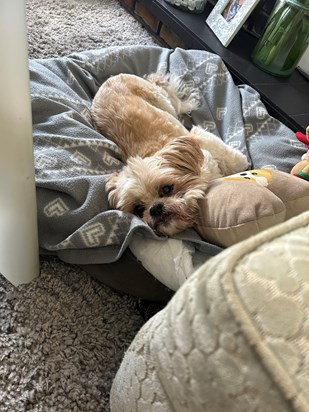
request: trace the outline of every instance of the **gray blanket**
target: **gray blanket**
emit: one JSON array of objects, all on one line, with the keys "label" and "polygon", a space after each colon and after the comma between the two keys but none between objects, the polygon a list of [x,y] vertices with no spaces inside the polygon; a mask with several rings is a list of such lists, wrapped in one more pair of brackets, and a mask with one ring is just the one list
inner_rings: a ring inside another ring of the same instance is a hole
[{"label": "gray blanket", "polygon": [[[140,219],[132,215],[109,209],[105,187],[105,180],[108,175],[122,167],[119,151],[116,145],[94,130],[90,116],[90,108],[92,100],[99,87],[109,76],[124,72],[141,76],[156,71],[167,72],[184,77],[186,81],[192,81],[200,90],[203,96],[202,106],[191,115],[193,123],[201,125],[222,138],[226,142],[243,151],[251,162],[252,168],[269,167],[287,171],[300,159],[303,149],[294,136],[293,132],[276,120],[269,116],[256,91],[247,85],[236,86],[222,60],[216,55],[203,51],[177,49],[173,50],[146,46],[112,47],[111,48],[74,54],[66,58],[30,60],[31,89],[33,120],[34,153],[35,159],[40,245],[42,253],[51,253],[70,263],[106,263],[116,261],[127,247],[133,234],[138,231],[149,237],[164,241],[156,236]],[[209,256],[218,253],[221,249],[202,240],[193,229],[177,235],[181,239],[189,240],[197,248]]]}]

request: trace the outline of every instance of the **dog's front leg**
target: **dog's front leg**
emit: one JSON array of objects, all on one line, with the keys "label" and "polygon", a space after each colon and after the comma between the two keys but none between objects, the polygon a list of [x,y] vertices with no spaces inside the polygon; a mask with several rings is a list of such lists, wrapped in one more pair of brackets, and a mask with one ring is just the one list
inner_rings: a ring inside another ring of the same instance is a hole
[{"label": "dog's front leg", "polygon": [[195,125],[191,130],[191,134],[193,134],[198,140],[202,149],[206,150],[211,153],[213,157],[218,163],[219,167],[221,171],[224,176],[235,173],[243,171],[248,169],[249,164],[247,159],[245,155],[238,150],[233,148],[225,143],[217,136]]}]

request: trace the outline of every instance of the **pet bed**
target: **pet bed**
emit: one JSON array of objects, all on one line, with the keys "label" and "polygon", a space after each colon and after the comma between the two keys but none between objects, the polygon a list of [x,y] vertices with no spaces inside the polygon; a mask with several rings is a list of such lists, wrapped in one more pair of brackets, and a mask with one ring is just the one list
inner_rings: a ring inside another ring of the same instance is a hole
[{"label": "pet bed", "polygon": [[[206,241],[192,228],[170,239],[157,237],[138,217],[109,209],[105,187],[105,178],[123,166],[116,145],[97,132],[92,125],[90,114],[91,102],[100,85],[110,76],[123,72],[144,76],[153,72],[170,73],[182,77],[199,88],[202,98],[201,106],[188,118],[189,126],[193,123],[206,128],[246,154],[253,168],[269,168],[286,172],[299,161],[305,150],[294,136],[293,132],[268,114],[257,92],[247,85],[236,86],[229,72],[219,57],[205,51],[175,49],[171,50],[159,47],[131,46],[110,48],[73,54],[68,57],[30,61],[30,71],[33,123],[34,150],[37,194],[40,249],[42,254],[54,254],[66,262],[83,265],[104,265],[119,261],[122,255],[129,249],[150,273],[163,284],[175,291],[193,271],[199,265],[222,250],[221,242]],[[242,208],[233,210],[233,200],[225,204],[219,200],[214,209],[225,216],[239,214]],[[252,197],[243,200],[243,204],[252,202]],[[301,189],[296,197],[305,197]],[[262,206],[253,211],[259,214]],[[125,269],[122,276],[128,276]],[[234,191],[234,199],[238,198]]]}]

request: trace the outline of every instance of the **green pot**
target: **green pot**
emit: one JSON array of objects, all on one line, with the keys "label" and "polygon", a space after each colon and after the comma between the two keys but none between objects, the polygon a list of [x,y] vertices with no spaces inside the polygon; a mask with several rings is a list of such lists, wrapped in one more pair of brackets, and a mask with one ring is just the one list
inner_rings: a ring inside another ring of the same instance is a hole
[{"label": "green pot", "polygon": [[252,59],[255,65],[265,71],[278,76],[289,76],[294,70],[309,44],[309,0],[301,2],[296,0],[280,0],[276,5],[269,19],[264,32],[262,36],[259,40],[252,54]]}]

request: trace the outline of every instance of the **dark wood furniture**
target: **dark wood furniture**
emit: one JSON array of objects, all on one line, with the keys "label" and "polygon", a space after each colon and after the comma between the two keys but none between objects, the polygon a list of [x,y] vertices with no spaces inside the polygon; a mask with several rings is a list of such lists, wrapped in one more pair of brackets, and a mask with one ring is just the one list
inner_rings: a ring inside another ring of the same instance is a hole
[{"label": "dark wood furniture", "polygon": [[187,48],[206,50],[217,54],[223,59],[237,84],[248,84],[258,91],[270,114],[274,116],[293,130],[304,132],[309,123],[309,81],[297,70],[288,78],[275,77],[262,71],[251,62],[251,54],[257,41],[255,37],[243,29],[241,29],[227,48],[222,45],[205,22],[213,6],[207,2],[204,12],[200,14],[192,14],[178,9],[162,0],[139,0],[143,5],[148,8],[150,12],[180,38],[185,44]]}]

